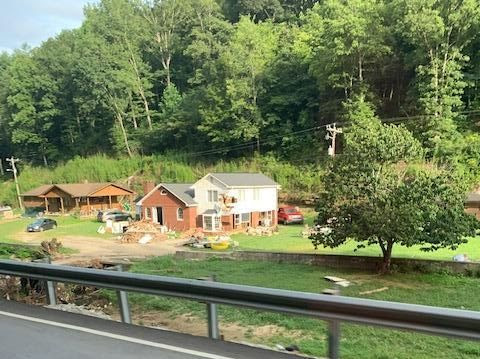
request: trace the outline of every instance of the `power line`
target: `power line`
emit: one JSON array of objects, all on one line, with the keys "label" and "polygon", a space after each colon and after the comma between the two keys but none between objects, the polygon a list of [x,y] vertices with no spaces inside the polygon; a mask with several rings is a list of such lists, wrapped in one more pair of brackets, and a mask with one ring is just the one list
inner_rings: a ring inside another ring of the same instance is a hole
[{"label": "power line", "polygon": [[[183,154],[186,156],[194,157],[204,155],[208,155],[230,151],[246,149],[251,147],[260,143],[265,143],[280,138],[288,136],[296,136],[306,134],[313,131],[329,127],[335,125],[346,127],[349,127],[348,123],[331,122],[331,123],[316,126],[305,129],[272,136],[265,138],[225,147],[222,148],[206,150],[198,152],[194,152]],[[425,118],[428,117],[435,117],[437,114],[423,114],[425,115],[402,116],[380,119],[384,123],[400,123],[412,120]],[[480,109],[478,110],[459,111],[457,114],[469,114],[480,113]]]}]

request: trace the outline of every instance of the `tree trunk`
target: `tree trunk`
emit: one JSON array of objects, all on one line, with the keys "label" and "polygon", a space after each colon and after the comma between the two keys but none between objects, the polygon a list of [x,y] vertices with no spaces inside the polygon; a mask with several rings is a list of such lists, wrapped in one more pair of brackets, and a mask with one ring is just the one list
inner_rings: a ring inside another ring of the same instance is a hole
[{"label": "tree trunk", "polygon": [[137,128],[138,130],[138,125],[136,115],[133,101],[131,95],[129,99],[132,115],[132,119],[135,131]]},{"label": "tree trunk", "polygon": [[127,135],[126,130],[124,126],[123,119],[121,114],[117,112],[116,116],[119,123],[120,127],[121,128],[125,144],[126,149],[129,156],[129,157],[133,157],[129,144]]},{"label": "tree trunk", "polygon": [[389,239],[386,243],[386,247],[383,241],[379,240],[379,242],[383,255],[382,264],[381,262],[380,271],[382,273],[386,273],[390,272],[392,251],[393,247],[393,242]]},{"label": "tree trunk", "polygon": [[[147,124],[148,122],[149,131],[153,129],[151,116],[149,106],[142,83],[140,76],[140,75],[136,61],[133,54],[131,54],[131,57],[130,62],[133,68],[136,75],[138,90],[140,96],[142,100],[147,118]],[[169,69],[168,71],[168,81],[170,81],[169,76],[170,78]]]},{"label": "tree trunk", "polygon": [[47,168],[48,164],[47,158],[45,154],[42,155],[44,164]]},{"label": "tree trunk", "polygon": [[5,174],[4,170],[3,163],[2,159],[0,157],[0,175],[4,176]]}]

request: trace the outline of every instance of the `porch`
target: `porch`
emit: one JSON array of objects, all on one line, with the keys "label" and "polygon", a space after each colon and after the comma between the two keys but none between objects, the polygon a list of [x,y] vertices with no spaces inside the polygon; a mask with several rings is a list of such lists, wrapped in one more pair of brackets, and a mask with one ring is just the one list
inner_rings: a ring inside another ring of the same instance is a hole
[{"label": "porch", "polygon": [[251,227],[265,226],[268,227],[276,225],[276,210],[258,212],[232,213],[223,213],[212,210],[206,210],[201,216],[201,221],[202,227],[205,232],[213,232],[228,231]]}]

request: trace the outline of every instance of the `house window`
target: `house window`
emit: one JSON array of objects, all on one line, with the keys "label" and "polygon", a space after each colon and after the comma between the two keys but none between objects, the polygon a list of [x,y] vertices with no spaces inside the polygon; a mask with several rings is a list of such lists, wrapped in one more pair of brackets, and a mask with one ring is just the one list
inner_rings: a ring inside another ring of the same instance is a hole
[{"label": "house window", "polygon": [[146,209],[145,207],[145,219],[151,219],[152,217],[152,212],[151,208],[147,207]]},{"label": "house window", "polygon": [[216,190],[208,190],[208,202],[218,202],[218,191]]},{"label": "house window", "polygon": [[245,227],[250,225],[250,213],[243,213],[241,214],[235,214],[234,217],[234,223],[235,227],[240,227],[238,226]]},{"label": "house window", "polygon": [[183,221],[182,220],[184,219],[184,215],[183,208],[178,208],[177,211],[177,220]]},{"label": "house window", "polygon": [[221,217],[217,215],[203,215],[203,220],[204,230],[207,231],[213,232],[217,231],[221,229]]},{"label": "house window", "polygon": [[213,224],[212,217],[210,216],[205,216],[203,217],[204,221],[204,229],[208,231],[212,231],[213,229]]},{"label": "house window", "polygon": [[254,189],[253,192],[253,199],[255,200],[259,200],[260,198],[260,189]]}]

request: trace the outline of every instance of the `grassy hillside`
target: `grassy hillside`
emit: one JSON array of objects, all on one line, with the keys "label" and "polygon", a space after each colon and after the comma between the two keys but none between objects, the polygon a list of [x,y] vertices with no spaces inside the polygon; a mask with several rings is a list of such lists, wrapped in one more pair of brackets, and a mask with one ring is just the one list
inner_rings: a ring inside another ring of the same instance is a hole
[{"label": "grassy hillside", "polygon": [[[21,191],[26,191],[42,184],[51,183],[70,183],[87,181],[92,182],[115,181],[124,183],[128,182],[141,194],[142,183],[146,180],[153,180],[157,182],[193,182],[209,172],[215,171],[222,172],[256,172],[262,172],[274,178],[282,187],[284,194],[296,200],[308,197],[317,192],[321,189],[321,168],[316,165],[294,165],[280,161],[270,156],[259,156],[248,159],[243,159],[227,161],[219,161],[215,163],[193,162],[179,156],[173,155],[114,158],[101,155],[84,158],[78,157],[54,168],[25,166],[20,168],[19,180]],[[14,184],[7,177],[5,182],[0,183],[0,204],[16,205]]]}]

